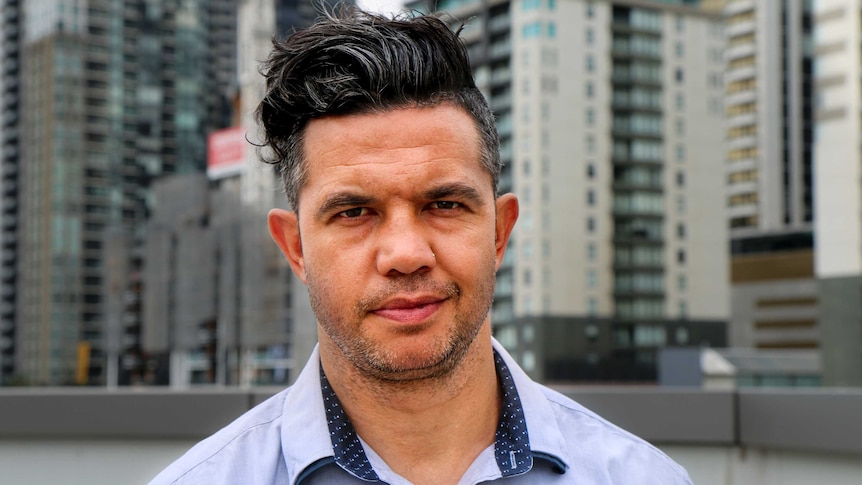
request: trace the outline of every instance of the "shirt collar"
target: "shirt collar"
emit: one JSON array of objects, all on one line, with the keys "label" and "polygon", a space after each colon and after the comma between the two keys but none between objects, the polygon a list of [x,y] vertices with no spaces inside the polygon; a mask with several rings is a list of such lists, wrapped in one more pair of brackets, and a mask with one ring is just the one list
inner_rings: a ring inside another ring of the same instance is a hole
[{"label": "shirt collar", "polygon": [[532,467],[533,459],[530,444],[529,435],[519,394],[508,367],[498,352],[494,350],[494,358],[497,374],[502,390],[502,409],[495,439],[495,456],[498,467],[503,477],[518,475],[529,471]]},{"label": "shirt collar", "polygon": [[[282,449],[289,473],[289,483],[294,483],[308,468],[331,460],[356,477],[368,481],[379,480],[366,455],[358,436],[346,415],[320,366],[319,352],[316,346],[308,362],[285,398],[282,433]],[[534,458],[549,460],[562,472],[569,466],[562,460],[564,440],[553,419],[554,413],[540,387],[526,375],[497,341],[493,340],[496,371],[503,390],[503,408],[495,439],[495,459],[503,477],[525,473],[531,469]]]},{"label": "shirt collar", "polygon": [[529,449],[534,459],[541,459],[551,463],[557,472],[563,473],[571,466],[563,458],[567,453],[567,445],[555,418],[557,414],[546,396],[545,392],[553,392],[532,380],[517,364],[514,360],[496,339],[491,339],[495,352],[495,356],[505,363],[515,387],[529,432]]}]

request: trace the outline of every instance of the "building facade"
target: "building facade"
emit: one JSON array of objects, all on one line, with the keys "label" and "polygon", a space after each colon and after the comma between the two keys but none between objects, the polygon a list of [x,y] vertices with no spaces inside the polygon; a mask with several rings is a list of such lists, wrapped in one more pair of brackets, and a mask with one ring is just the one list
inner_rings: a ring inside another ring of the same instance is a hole
[{"label": "building facade", "polygon": [[14,370],[16,306],[16,286],[18,247],[18,211],[19,189],[18,176],[20,169],[20,141],[19,122],[21,115],[20,77],[21,73],[21,0],[5,0],[0,3],[0,66],[4,66],[0,72],[0,385],[12,382]]},{"label": "building facade", "polygon": [[814,3],[816,21],[815,50],[817,56],[816,77],[817,88],[815,150],[816,237],[815,263],[820,302],[820,328],[822,336],[824,381],[826,385],[862,386],[862,306],[859,301],[862,290],[862,210],[862,153],[858,142],[862,128],[859,115],[862,110],[862,90],[859,81],[862,69],[860,40],[862,5],[859,1],[820,0]]},{"label": "building facade", "polygon": [[24,382],[35,384],[114,384],[136,382],[145,364],[140,353],[143,224],[149,211],[151,180],[164,174],[204,171],[206,156],[206,133],[230,123],[229,91],[235,87],[235,4],[234,0],[198,1],[37,0],[23,3],[22,78],[22,152],[19,248],[17,290],[16,372]]},{"label": "building facade", "polygon": [[816,349],[820,348],[819,301],[814,269],[814,208],[813,157],[814,97],[812,33],[813,21],[811,2],[765,2],[736,0],[726,2],[723,12],[727,35],[725,89],[725,110],[728,224],[730,233],[732,296],[731,345],[769,349]]},{"label": "building facade", "polygon": [[201,384],[236,385],[286,385],[295,379],[317,342],[316,323],[304,285],[295,277],[267,231],[266,213],[272,208],[286,205],[274,167],[259,162],[258,149],[245,141],[262,142],[253,113],[264,93],[264,80],[258,69],[271,48],[273,35],[280,37],[311,23],[325,6],[306,1],[242,0],[237,7],[237,87],[235,124],[240,135],[237,165],[231,176],[223,177],[210,169],[210,180],[201,174],[170,177],[158,182],[156,208],[148,225],[145,272],[144,348],[157,372],[149,377],[156,383],[182,387]]},{"label": "building facade", "polygon": [[473,19],[462,31],[479,84],[496,113],[505,168],[501,190],[512,190],[520,197],[521,213],[504,265],[499,274],[493,320],[497,337],[518,356],[526,371],[545,380],[655,380],[656,349],[666,345],[725,345],[724,325],[728,314],[727,258],[721,134],[716,131],[723,118],[721,69],[724,38],[720,16],[679,2],[522,0],[510,2],[438,2],[437,7],[461,19]]}]

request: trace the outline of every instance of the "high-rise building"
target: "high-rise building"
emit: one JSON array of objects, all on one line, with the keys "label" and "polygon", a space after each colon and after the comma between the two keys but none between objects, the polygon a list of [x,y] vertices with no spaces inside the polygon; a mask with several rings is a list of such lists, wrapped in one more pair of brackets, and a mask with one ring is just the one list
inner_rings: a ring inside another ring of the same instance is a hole
[{"label": "high-rise building", "polygon": [[17,0],[5,0],[0,3],[0,85],[0,385],[11,381],[14,370],[16,303],[16,263],[18,252],[18,176],[20,168],[20,143],[19,122],[21,114],[20,95],[21,1]]},{"label": "high-rise building", "polygon": [[859,81],[862,74],[862,39],[859,34],[862,30],[862,2],[855,0],[821,0],[815,3],[816,33],[815,37],[817,101],[816,105],[815,164],[815,222],[816,234],[815,265],[819,288],[820,320],[824,385],[862,386],[862,306],[859,299],[862,294],[862,188],[862,149],[859,144],[861,132],[862,92]]},{"label": "high-rise building", "polygon": [[260,163],[256,148],[244,140],[260,141],[253,113],[264,94],[264,78],[259,74],[260,61],[268,56],[274,32],[278,38],[311,23],[325,5],[304,1],[243,0],[239,3],[237,30],[238,62],[237,128],[226,130],[227,145],[237,147],[238,159],[228,161],[236,165],[229,176],[223,176],[225,170],[210,170],[210,182],[201,174],[170,177],[157,182],[155,209],[147,230],[145,277],[144,345],[156,374],[147,377],[153,382],[181,387],[193,384],[251,385],[256,384],[282,385],[293,382],[317,341],[315,320],[304,285],[294,275],[267,232],[266,213],[272,208],[287,204],[273,167]]},{"label": "high-rise building", "polygon": [[151,200],[150,180],[165,174],[204,171],[207,132],[229,125],[232,113],[228,96],[235,88],[235,0],[193,1],[36,0],[23,3],[22,89],[21,160],[17,296],[16,373],[31,384],[110,384],[134,382],[144,365],[140,352],[143,229]]},{"label": "high-rise building", "polygon": [[724,345],[728,304],[727,262],[722,153],[723,138],[716,128],[722,124],[722,52],[724,37],[720,16],[676,2],[557,0],[475,1],[438,2],[436,6],[460,19],[471,19],[462,32],[478,82],[497,115],[505,168],[501,190],[514,190],[521,202],[521,213],[498,283],[493,318],[495,334],[533,376],[547,380],[655,380],[656,349],[668,345]]},{"label": "high-rise building", "polygon": [[763,2],[751,0],[727,1],[722,14],[726,23],[725,116],[727,201],[731,256],[732,308],[730,343],[734,346],[770,349],[817,349],[820,345],[817,286],[814,274],[814,245],[813,152],[814,98],[811,2]]}]

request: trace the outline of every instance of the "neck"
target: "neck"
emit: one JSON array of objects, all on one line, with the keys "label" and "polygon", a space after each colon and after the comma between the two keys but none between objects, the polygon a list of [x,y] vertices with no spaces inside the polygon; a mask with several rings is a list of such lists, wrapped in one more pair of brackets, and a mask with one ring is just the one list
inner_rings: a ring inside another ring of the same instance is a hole
[{"label": "neck", "polygon": [[[479,333],[462,361],[448,375],[405,382],[381,381],[364,375],[348,362],[338,348],[321,331],[320,342],[321,361],[328,379],[358,434],[396,472],[415,483],[456,483],[478,454],[493,443],[499,418],[501,397],[494,364],[490,335],[490,326],[486,325]],[[452,476],[448,479],[441,477],[440,470],[449,470]]]}]

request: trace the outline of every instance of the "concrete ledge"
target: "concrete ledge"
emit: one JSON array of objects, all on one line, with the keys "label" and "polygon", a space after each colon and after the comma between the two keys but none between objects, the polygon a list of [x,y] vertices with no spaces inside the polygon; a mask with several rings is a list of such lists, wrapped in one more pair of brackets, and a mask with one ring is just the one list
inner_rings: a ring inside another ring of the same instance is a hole
[{"label": "concrete ledge", "polygon": [[766,390],[748,390],[739,392],[739,441],[747,445],[784,449],[862,454],[862,390],[855,389],[813,390],[814,391]]},{"label": "concrete ledge", "polygon": [[[558,386],[559,390],[610,421],[656,444],[671,445],[741,446],[862,455],[862,390],[825,389],[811,390],[753,390],[718,392],[692,388],[627,387],[598,387]],[[168,439],[199,440],[226,425],[241,414],[280,390],[275,388],[190,390],[178,392],[160,389],[124,390],[44,388],[0,389],[0,438],[40,440],[119,439],[149,440]]]},{"label": "concrete ledge", "polygon": [[174,392],[159,390],[132,391],[120,390],[37,389],[7,390],[0,390],[0,437],[43,438],[125,438],[148,439],[181,438],[199,439],[216,431],[247,410],[251,401],[249,392],[235,390]]},{"label": "concrete ledge", "polygon": [[731,392],[706,391],[696,388],[665,388],[631,389],[621,388],[595,389],[572,387],[558,388],[561,392],[615,424],[653,443],[678,444],[730,445],[736,442],[735,394]]}]

